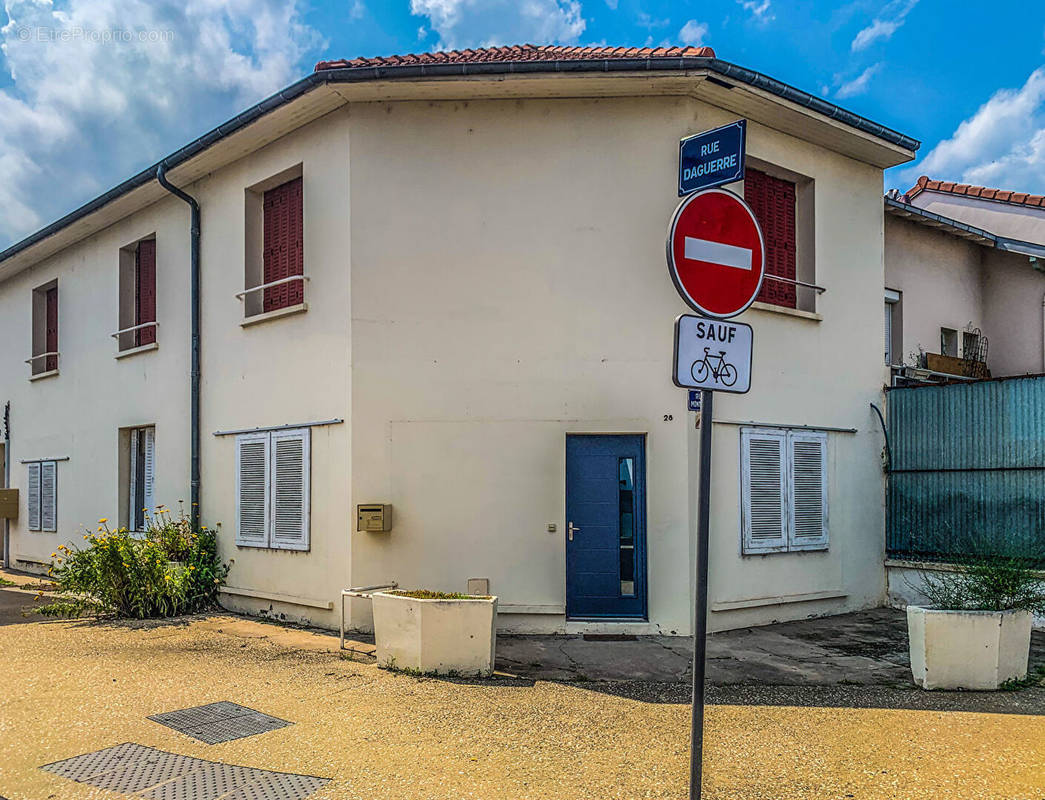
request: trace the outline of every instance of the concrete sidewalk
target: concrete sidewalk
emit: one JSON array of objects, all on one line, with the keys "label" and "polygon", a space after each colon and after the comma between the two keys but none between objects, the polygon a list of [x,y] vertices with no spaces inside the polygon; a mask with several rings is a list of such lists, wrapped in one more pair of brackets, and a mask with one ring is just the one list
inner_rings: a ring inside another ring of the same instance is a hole
[{"label": "concrete sidewalk", "polygon": [[[717,633],[708,637],[706,678],[709,684],[723,686],[811,686],[856,685],[904,688],[913,686],[910,670],[905,613],[888,607],[862,612]],[[564,636],[498,636],[497,665],[503,671],[535,679],[575,681],[637,681],[661,683],[688,683],[691,679],[692,639],[685,637],[641,636],[636,637]],[[1034,632],[1030,667],[1045,663],[1045,632]]]}]

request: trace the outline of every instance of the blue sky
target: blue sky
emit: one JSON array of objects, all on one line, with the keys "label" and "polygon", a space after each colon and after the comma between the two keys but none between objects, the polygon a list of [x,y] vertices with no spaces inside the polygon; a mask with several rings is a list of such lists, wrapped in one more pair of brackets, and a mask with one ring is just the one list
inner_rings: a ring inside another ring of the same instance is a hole
[{"label": "blue sky", "polygon": [[1026,0],[910,0],[834,2],[810,0],[380,0],[6,0],[0,26],[0,247],[20,238],[309,71],[317,60],[518,42],[627,45],[707,44],[723,59],[764,72],[924,141],[917,163],[887,172],[885,185],[907,188],[919,174],[1045,194],[1045,3]]}]

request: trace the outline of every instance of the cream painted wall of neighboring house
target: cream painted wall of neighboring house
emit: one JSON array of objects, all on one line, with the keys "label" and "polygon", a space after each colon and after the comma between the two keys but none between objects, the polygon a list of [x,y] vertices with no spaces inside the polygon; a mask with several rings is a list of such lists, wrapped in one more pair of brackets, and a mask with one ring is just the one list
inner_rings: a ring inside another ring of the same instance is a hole
[{"label": "cream painted wall of neighboring house", "polygon": [[[672,320],[685,309],[666,275],[663,238],[674,206],[678,137],[727,122],[735,116],[688,99],[652,99],[378,104],[352,108],[352,502],[390,502],[396,510],[391,533],[353,533],[352,582],[360,585],[395,579],[405,586],[462,591],[469,577],[488,577],[505,610],[500,625],[515,629],[563,630],[565,593],[564,438],[571,432],[630,432],[647,436],[650,630],[683,633],[690,631],[697,438],[683,392],[670,384]],[[868,404],[880,399],[882,318],[878,303],[883,277],[880,171],[752,123],[747,141],[750,155],[816,180],[816,281],[829,289],[820,302],[821,319],[756,310],[741,317],[755,326],[755,380],[750,396],[719,396],[716,419],[855,428],[829,436],[832,541],[827,553],[740,557],[738,427],[715,425],[712,597],[749,608],[713,612],[714,629],[875,605],[884,597],[881,443]],[[367,604],[353,602],[352,622],[369,625]],[[780,596],[807,601],[778,604]]]},{"label": "cream painted wall of neighboring house", "polygon": [[990,365],[995,375],[1004,376],[1045,372],[1045,273],[1036,270],[1027,256],[998,250],[985,250],[983,266],[984,278],[984,329],[989,332]]},{"label": "cream painted wall of neighboring house", "polygon": [[[941,353],[941,328],[946,327],[960,332],[970,323],[990,338],[993,333],[985,323],[982,261],[986,250],[976,243],[886,214],[885,223],[885,287],[902,292],[902,348],[898,354],[908,364],[914,364],[920,348],[929,353]],[[988,357],[988,366],[992,367],[994,354],[992,347]]]},{"label": "cream painted wall of neighboring house", "polygon": [[995,377],[1041,372],[1045,367],[1043,338],[1045,290],[1045,274],[1034,269],[1028,256],[999,250],[912,222],[886,215],[885,251],[886,257],[885,286],[902,292],[903,357],[908,364],[920,345],[928,352],[940,353],[940,327],[947,327],[961,332],[970,322],[988,338],[988,366]]},{"label": "cream painted wall of neighboring house", "polygon": [[935,191],[922,191],[912,199],[911,204],[947,218],[957,220],[1000,236],[1041,244],[1045,244],[1045,209],[1041,208]]},{"label": "cream painted wall of neighboring house", "polygon": [[[100,518],[107,518],[115,528],[122,514],[119,482],[120,428],[155,424],[156,446],[155,499],[176,509],[178,499],[188,501],[189,325],[188,314],[188,213],[181,202],[173,199],[160,201],[0,284],[0,397],[11,402],[11,485],[21,491],[20,519],[11,523],[12,566],[43,571],[59,545],[80,542],[85,528],[94,531]],[[119,329],[119,249],[152,234],[156,235],[158,348],[117,359],[117,341],[109,336]],[[59,296],[59,375],[30,382],[30,367],[24,362],[32,353],[32,291],[57,277]],[[29,532],[26,510],[27,467],[21,460],[69,457],[58,464],[57,533]]]}]

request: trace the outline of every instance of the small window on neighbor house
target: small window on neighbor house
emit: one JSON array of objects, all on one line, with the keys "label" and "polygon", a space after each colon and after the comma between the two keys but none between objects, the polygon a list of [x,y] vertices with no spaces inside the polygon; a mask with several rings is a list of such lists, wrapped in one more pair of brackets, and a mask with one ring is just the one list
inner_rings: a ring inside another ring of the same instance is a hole
[{"label": "small window on neighbor house", "polygon": [[884,363],[889,366],[899,363],[897,358],[902,358],[900,304],[902,295],[898,291],[886,289],[885,293],[884,314]]},{"label": "small window on neighbor house", "polygon": [[747,555],[828,549],[827,480],[827,438],[824,432],[775,429],[744,428],[741,433],[742,552]]},{"label": "small window on neighbor house", "polygon": [[956,330],[947,328],[941,328],[941,336],[940,353],[945,356],[958,357],[958,336]]},{"label": "small window on neighbor house", "polygon": [[236,438],[236,544],[240,546],[292,550],[309,550],[310,543],[310,428],[302,428],[244,434]]},{"label": "small window on neighbor house", "polygon": [[57,461],[38,461],[28,463],[27,493],[28,525],[30,531],[56,532],[58,479],[57,476]]},{"label": "small window on neighbor house", "polygon": [[148,237],[120,250],[119,308],[120,332],[118,336],[119,349],[123,351],[156,343],[157,339],[157,274],[156,259],[157,253],[156,238]]},{"label": "small window on neighbor house", "polygon": [[30,360],[32,376],[57,371],[59,362],[58,315],[58,288],[57,279],[33,290],[32,305],[32,356]]},{"label": "small window on neighbor house", "polygon": [[246,190],[246,290],[243,294],[246,317],[304,305],[303,206],[303,183],[300,166]]},{"label": "small window on neighbor house", "polygon": [[793,282],[798,280],[797,239],[797,198],[796,183],[750,168],[745,171],[744,184],[745,200],[751,208],[762,229],[765,248],[765,279],[756,301],[793,309],[799,307],[797,285]]},{"label": "small window on neighbor house", "polygon": [[128,438],[127,501],[128,505],[127,526],[131,531],[142,531],[146,529],[147,515],[154,514],[155,504],[154,490],[155,478],[155,427],[134,428],[127,430]]}]

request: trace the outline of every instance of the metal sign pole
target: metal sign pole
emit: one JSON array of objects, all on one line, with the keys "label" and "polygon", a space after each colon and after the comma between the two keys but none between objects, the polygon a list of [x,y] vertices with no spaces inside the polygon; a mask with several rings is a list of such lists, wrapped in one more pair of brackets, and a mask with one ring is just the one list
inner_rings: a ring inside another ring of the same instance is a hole
[{"label": "metal sign pole", "polygon": [[709,528],[713,402],[713,391],[704,389],[701,393],[700,466],[698,502],[697,547],[695,591],[695,617],[692,674],[692,705],[690,783],[689,796],[691,800],[701,800],[701,791],[705,677],[709,557]]}]

